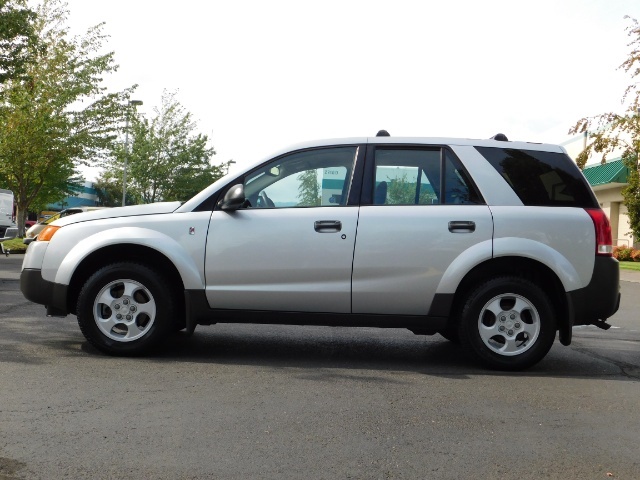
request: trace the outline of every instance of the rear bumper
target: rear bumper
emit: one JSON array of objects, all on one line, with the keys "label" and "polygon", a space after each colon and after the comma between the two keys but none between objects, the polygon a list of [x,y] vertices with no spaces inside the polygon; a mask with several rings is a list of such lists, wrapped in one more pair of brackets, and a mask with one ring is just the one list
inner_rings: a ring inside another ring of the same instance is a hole
[{"label": "rear bumper", "polygon": [[42,278],[41,269],[23,269],[20,276],[20,289],[27,300],[46,306],[48,315],[53,316],[66,316],[69,312],[67,306],[67,294],[68,286],[48,281]]},{"label": "rear bumper", "polygon": [[619,308],[620,300],[619,267],[618,261],[610,257],[596,257],[592,279],[589,284],[584,288],[568,293],[570,304],[573,311],[574,325],[587,325],[599,320],[603,321],[615,314]]}]

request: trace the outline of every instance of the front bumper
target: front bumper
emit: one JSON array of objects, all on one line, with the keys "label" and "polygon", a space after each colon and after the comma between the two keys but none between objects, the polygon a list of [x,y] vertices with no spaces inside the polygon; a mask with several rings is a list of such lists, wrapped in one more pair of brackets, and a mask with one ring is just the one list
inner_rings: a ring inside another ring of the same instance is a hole
[{"label": "front bumper", "polygon": [[27,300],[44,305],[47,309],[47,315],[52,316],[66,316],[69,312],[67,305],[67,296],[68,286],[48,281],[42,278],[41,270],[26,268],[22,270],[20,277],[20,289]]}]

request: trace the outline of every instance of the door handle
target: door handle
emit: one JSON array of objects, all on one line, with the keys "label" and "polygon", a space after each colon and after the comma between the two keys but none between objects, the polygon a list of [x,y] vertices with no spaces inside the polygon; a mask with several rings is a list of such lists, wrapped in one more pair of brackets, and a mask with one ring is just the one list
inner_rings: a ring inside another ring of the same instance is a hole
[{"label": "door handle", "polygon": [[331,220],[326,220],[322,221],[314,221],[314,227],[315,231],[321,233],[336,233],[341,231],[342,225],[341,221]]},{"label": "door handle", "polygon": [[448,224],[448,228],[450,232],[455,233],[470,233],[474,232],[476,227],[475,222],[471,221],[450,221]]}]

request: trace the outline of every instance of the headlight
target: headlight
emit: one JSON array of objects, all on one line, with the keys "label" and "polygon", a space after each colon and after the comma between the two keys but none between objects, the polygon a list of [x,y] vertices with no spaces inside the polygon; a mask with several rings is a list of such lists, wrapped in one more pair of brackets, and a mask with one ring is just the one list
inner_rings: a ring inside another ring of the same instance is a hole
[{"label": "headlight", "polygon": [[60,226],[48,225],[38,234],[37,240],[40,241],[50,241],[51,239],[55,234],[61,227]]}]

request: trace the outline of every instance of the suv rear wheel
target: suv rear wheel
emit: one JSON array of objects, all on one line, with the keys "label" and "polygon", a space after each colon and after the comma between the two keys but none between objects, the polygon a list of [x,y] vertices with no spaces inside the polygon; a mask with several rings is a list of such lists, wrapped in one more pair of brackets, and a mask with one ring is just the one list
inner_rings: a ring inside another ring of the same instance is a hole
[{"label": "suv rear wheel", "polygon": [[462,344],[486,365],[492,368],[504,370],[519,370],[527,368],[540,361],[547,353],[555,340],[556,322],[553,308],[546,294],[538,287],[527,280],[517,277],[500,277],[488,281],[476,288],[469,296],[462,310],[459,328],[459,336]]},{"label": "suv rear wheel", "polygon": [[77,318],[81,331],[92,345],[103,352],[114,355],[134,355],[144,353],[159,342],[172,328],[176,302],[172,291],[162,280],[162,276],[154,270],[142,264],[123,262],[109,265],[99,270],[87,280],[80,293],[77,305]]}]

